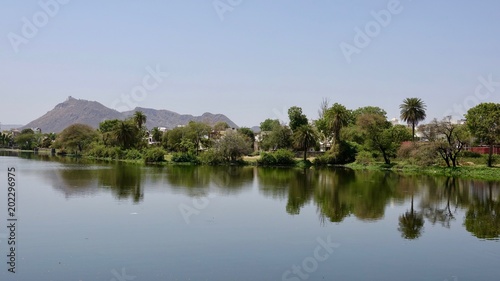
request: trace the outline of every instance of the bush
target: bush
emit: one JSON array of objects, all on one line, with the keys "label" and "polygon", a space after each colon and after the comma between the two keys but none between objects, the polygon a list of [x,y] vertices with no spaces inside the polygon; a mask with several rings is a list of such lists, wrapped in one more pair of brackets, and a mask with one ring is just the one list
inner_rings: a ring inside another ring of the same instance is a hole
[{"label": "bush", "polygon": [[324,154],[315,158],[314,163],[316,165],[339,164],[346,164],[354,162],[356,158],[357,151],[356,146],[350,143],[345,141],[341,141],[340,144],[335,145],[332,149],[329,150]]},{"label": "bush", "polygon": [[476,152],[470,151],[462,151],[461,154],[462,157],[469,158],[481,158],[482,156],[482,154]]},{"label": "bush", "polygon": [[119,159],[123,158],[124,154],[122,150],[118,147],[108,147],[102,144],[95,144],[90,148],[86,154],[88,156],[96,158],[104,158]]},{"label": "bush", "polygon": [[258,165],[267,166],[282,166],[295,165],[296,163],[295,158],[295,154],[292,152],[288,150],[284,149],[280,149],[276,151],[275,152],[267,153],[266,152],[262,153],[260,159],[256,160]]},{"label": "bush", "polygon": [[127,150],[124,156],[125,159],[133,160],[137,160],[142,158],[143,156],[140,151],[139,151],[135,149],[130,149],[128,150]]},{"label": "bush", "polygon": [[363,165],[365,165],[365,166],[370,164],[373,163],[374,159],[373,155],[371,152],[367,151],[361,151],[357,154],[356,159],[356,163]]},{"label": "bush", "polygon": [[164,162],[165,160],[165,155],[166,153],[162,148],[158,147],[152,147],[154,148],[149,148],[145,150],[144,155],[144,159],[145,163],[160,162]]},{"label": "bush", "polygon": [[213,149],[209,149],[201,154],[199,158],[199,160],[202,164],[209,165],[219,165],[225,162],[223,158],[217,151]]},{"label": "bush", "polygon": [[438,164],[438,154],[435,146],[431,143],[416,143],[414,144],[408,144],[402,145],[399,149],[397,153],[398,157],[403,160],[407,160],[411,164],[421,166],[430,166]]},{"label": "bush", "polygon": [[194,153],[188,152],[178,152],[173,154],[171,160],[176,163],[195,163],[195,164],[199,162],[198,159]]}]

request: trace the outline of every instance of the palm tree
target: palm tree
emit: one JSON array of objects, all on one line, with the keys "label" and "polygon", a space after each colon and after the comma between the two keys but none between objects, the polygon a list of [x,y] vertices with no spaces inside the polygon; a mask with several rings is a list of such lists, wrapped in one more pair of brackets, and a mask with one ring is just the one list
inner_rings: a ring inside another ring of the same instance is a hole
[{"label": "palm tree", "polygon": [[140,111],[136,111],[133,117],[133,119],[136,125],[139,129],[142,129],[143,124],[145,124],[147,120],[147,116],[142,112]]},{"label": "palm tree", "polygon": [[350,116],[350,112],[346,108],[346,107],[340,104],[336,103],[330,108],[326,111],[325,116],[327,120],[327,125],[332,132],[334,136],[335,145],[340,142],[340,133],[341,129],[347,125],[349,121]]},{"label": "palm tree", "polygon": [[407,122],[407,124],[412,126],[412,140],[415,141],[415,128],[419,122],[424,120],[426,116],[425,109],[426,111],[426,106],[424,102],[419,98],[406,98],[400,106],[400,116],[403,121]]},{"label": "palm tree", "polygon": [[137,136],[137,129],[134,125],[129,122],[125,121],[121,121],[118,125],[116,130],[114,131],[114,135],[116,140],[122,147],[126,149],[131,147],[132,146],[133,146]]},{"label": "palm tree", "polygon": [[424,224],[423,215],[414,211],[413,202],[413,194],[411,197],[411,206],[410,211],[404,212],[406,213],[399,217],[399,226],[398,230],[400,231],[403,238],[408,239],[415,239],[421,236],[422,228]]},{"label": "palm tree", "polygon": [[296,147],[303,149],[304,153],[303,156],[303,160],[306,161],[307,159],[307,151],[310,147],[314,146],[318,138],[318,133],[315,128],[311,125],[309,124],[299,126],[293,134],[293,142]]},{"label": "palm tree", "polygon": [[158,127],[154,127],[152,131],[152,137],[153,141],[158,142],[160,142],[163,134],[162,130],[161,132]]}]

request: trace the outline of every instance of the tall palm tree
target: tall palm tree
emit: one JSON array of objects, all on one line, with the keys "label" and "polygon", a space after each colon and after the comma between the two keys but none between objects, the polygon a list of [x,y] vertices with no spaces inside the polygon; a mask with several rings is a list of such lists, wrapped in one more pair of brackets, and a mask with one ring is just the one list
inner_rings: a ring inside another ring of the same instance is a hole
[{"label": "tall palm tree", "polygon": [[158,142],[160,142],[163,134],[162,130],[161,132],[158,127],[154,127],[152,131],[152,137],[153,141]]},{"label": "tall palm tree", "polygon": [[408,211],[404,214],[399,217],[399,226],[398,230],[400,231],[403,238],[408,239],[415,239],[421,236],[422,228],[424,224],[423,215],[414,211],[413,202],[413,194],[411,197],[411,207],[409,213]]},{"label": "tall palm tree", "polygon": [[333,134],[335,143],[336,144],[340,142],[340,133],[341,129],[347,125],[350,117],[350,113],[345,106],[341,105],[342,104],[335,103],[331,108],[326,111],[325,115],[327,122],[329,128]]},{"label": "tall palm tree", "polygon": [[415,141],[415,128],[419,122],[424,120],[426,116],[426,106],[424,102],[419,98],[406,98],[400,106],[400,116],[403,121],[407,122],[407,124],[412,126],[412,140]]},{"label": "tall palm tree", "polygon": [[315,128],[311,125],[310,124],[306,124],[301,126],[297,128],[293,134],[293,142],[296,147],[303,149],[304,153],[303,156],[303,160],[306,161],[307,159],[307,150],[311,147],[315,145],[318,138],[318,133]]},{"label": "tall palm tree", "polygon": [[120,121],[115,131],[114,130],[114,135],[116,140],[123,148],[127,149],[133,146],[135,142],[137,135],[137,129],[134,125],[129,122],[125,121]]},{"label": "tall palm tree", "polygon": [[147,116],[142,112],[140,111],[136,111],[134,114],[133,119],[135,123],[139,129],[142,129],[143,124],[145,124],[147,120]]}]

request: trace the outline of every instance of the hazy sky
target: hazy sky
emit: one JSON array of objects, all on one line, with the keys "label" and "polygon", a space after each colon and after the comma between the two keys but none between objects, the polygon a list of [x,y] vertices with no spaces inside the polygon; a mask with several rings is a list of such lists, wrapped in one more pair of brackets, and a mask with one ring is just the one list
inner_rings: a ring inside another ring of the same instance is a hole
[{"label": "hazy sky", "polygon": [[500,102],[500,0],[465,1],[407,0],[398,1],[376,0],[355,1],[351,0],[222,0],[218,1],[168,0],[147,1],[111,0],[101,1],[83,0],[35,0],[12,1],[3,0],[0,15],[0,79],[1,100],[0,122],[4,124],[24,124],[44,114],[69,96],[96,101],[119,110],[130,109],[136,106],[170,110],[182,113],[198,115],[207,112],[225,114],[240,126],[253,126],[268,118],[284,119],[289,106],[299,105],[310,118],[317,118],[317,110],[323,97],[352,109],[368,105],[380,106],[387,111],[390,118],[399,116],[399,105],[405,97],[421,97],[428,105],[428,119],[445,115],[461,115],[463,110],[481,101]]}]

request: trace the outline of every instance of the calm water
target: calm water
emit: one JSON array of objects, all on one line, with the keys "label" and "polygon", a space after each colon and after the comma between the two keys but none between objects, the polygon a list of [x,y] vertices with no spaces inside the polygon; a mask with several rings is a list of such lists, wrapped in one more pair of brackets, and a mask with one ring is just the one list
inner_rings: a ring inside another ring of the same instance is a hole
[{"label": "calm water", "polygon": [[[113,281],[136,280],[434,280],[500,280],[500,183],[420,176],[406,177],[391,173],[375,172],[355,172],[343,169],[300,170],[245,167],[191,167],[187,166],[145,167],[124,164],[86,163],[69,159],[50,159],[46,157],[26,157],[0,156],[2,190],[0,194],[0,280],[98,280]],[[7,273],[6,187],[8,166],[15,166],[18,171],[17,274]]]}]

